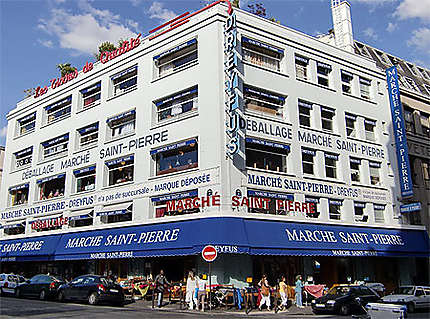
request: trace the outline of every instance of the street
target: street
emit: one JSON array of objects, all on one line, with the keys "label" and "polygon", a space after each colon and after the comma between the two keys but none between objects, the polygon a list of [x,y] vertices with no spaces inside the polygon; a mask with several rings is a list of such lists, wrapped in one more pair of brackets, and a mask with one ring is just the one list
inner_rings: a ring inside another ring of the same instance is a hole
[{"label": "street", "polygon": [[[140,301],[129,304],[121,308],[104,305],[92,306],[86,304],[68,303],[60,303],[52,301],[42,301],[31,299],[18,299],[11,297],[0,297],[0,318],[67,318],[105,318],[105,319],[122,317],[122,319],[129,318],[149,318],[147,319],[169,318],[243,318],[247,316],[261,318],[348,318],[334,315],[312,315],[308,309],[299,314],[292,314],[285,312],[280,313],[252,311],[248,316],[244,312],[230,311],[219,311],[210,313],[208,312],[203,313],[185,310],[180,311],[175,307],[167,307],[160,309],[151,309],[149,303]],[[409,315],[408,318],[416,318],[425,319],[430,317],[428,312],[422,312]]]}]

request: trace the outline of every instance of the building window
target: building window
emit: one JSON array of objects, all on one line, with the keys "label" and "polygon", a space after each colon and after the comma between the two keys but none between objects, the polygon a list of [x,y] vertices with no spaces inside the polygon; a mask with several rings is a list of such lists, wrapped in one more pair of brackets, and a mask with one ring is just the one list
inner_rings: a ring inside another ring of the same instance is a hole
[{"label": "building window", "polygon": [[198,167],[198,144],[196,139],[191,139],[189,140],[150,151],[150,153],[155,160],[156,164],[156,175],[162,175],[186,170]]},{"label": "building window", "polygon": [[25,232],[25,225],[26,225],[25,221],[19,223],[9,224],[3,225],[4,233],[4,234],[9,236],[14,235],[24,234]]},{"label": "building window", "polygon": [[366,140],[371,141],[375,141],[375,131],[376,121],[368,119],[365,119],[364,123],[365,129],[365,136]]},{"label": "building window", "polygon": [[376,223],[384,223],[385,221],[385,216],[384,218],[385,212],[385,205],[374,204],[373,206],[374,208],[374,218]]},{"label": "building window", "polygon": [[352,86],[351,82],[353,79],[353,74],[347,71],[343,70],[341,70],[342,89],[342,91],[343,93],[352,94]]},{"label": "building window", "polygon": [[278,143],[252,138],[246,138],[246,166],[249,168],[256,168],[260,169],[287,173],[287,157],[290,151],[290,146],[285,144]]},{"label": "building window", "polygon": [[133,204],[129,203],[122,203],[122,204],[106,206],[103,210],[103,211],[97,213],[96,215],[102,217],[100,218],[101,222],[106,224],[111,223],[131,221],[133,216]]},{"label": "building window", "polygon": [[38,187],[38,196],[39,200],[43,200],[55,198],[64,196],[65,182],[65,174],[58,174],[60,175],[53,176],[38,180],[36,183]]},{"label": "building window", "polygon": [[197,40],[193,39],[189,41],[171,49],[162,53],[158,55],[153,58],[159,77],[167,75],[180,70],[197,62],[198,58],[198,53]]},{"label": "building window", "polygon": [[329,219],[336,220],[341,220],[341,209],[343,204],[342,200],[333,200],[329,199]]},{"label": "building window", "polygon": [[360,86],[360,96],[365,99],[370,99],[370,92],[371,84],[371,80],[369,80],[361,77],[359,78]]},{"label": "building window", "polygon": [[338,155],[335,154],[325,153],[325,167],[326,177],[331,178],[336,178],[337,176],[337,170],[336,166],[338,158]]},{"label": "building window", "polygon": [[311,218],[318,218],[320,214],[320,198],[310,196],[306,196],[305,198],[305,202],[308,203],[312,203],[314,208],[314,212],[312,212],[306,213],[306,217]]},{"label": "building window", "polygon": [[351,177],[351,181],[353,182],[357,182],[359,183],[361,181],[360,176],[360,172],[361,160],[359,159],[354,158],[350,158],[350,163]]},{"label": "building window", "polygon": [[93,225],[93,218],[94,212],[93,208],[88,210],[78,211],[72,213],[74,214],[69,217],[69,227],[73,228],[78,227],[90,226]]},{"label": "building window", "polygon": [[370,177],[371,186],[372,185],[380,185],[380,172],[381,163],[377,162],[369,161]]},{"label": "building window", "polygon": [[198,110],[198,89],[196,85],[195,87],[167,97],[162,99],[155,102],[157,113],[157,122],[168,119],[181,116],[184,114],[194,111]]},{"label": "building window", "polygon": [[129,92],[137,87],[137,83],[138,67],[134,66],[112,76],[111,77],[112,96],[115,96]]},{"label": "building window", "polygon": [[409,108],[405,105],[404,108],[404,114],[405,124],[405,128],[407,132],[415,133],[415,126],[414,121],[413,110]]},{"label": "building window", "polygon": [[99,126],[98,122],[84,127],[77,130],[78,138],[78,149],[80,150],[88,148],[95,146],[97,146],[98,142],[98,130]]},{"label": "building window", "polygon": [[294,207],[289,206],[287,202],[294,202],[294,194],[276,193],[262,191],[252,190],[248,190],[247,194],[250,204],[248,207],[248,213],[261,214],[281,215],[294,216],[301,214],[301,210],[296,211]]},{"label": "building window", "polygon": [[134,158],[133,154],[128,156],[104,162],[108,171],[108,178],[107,185],[109,186],[118,185],[127,182],[133,181],[134,177]]},{"label": "building window", "polygon": [[50,159],[65,155],[68,153],[69,135],[69,133],[63,135],[50,140],[46,141],[42,143],[42,160]]},{"label": "building window", "polygon": [[367,222],[368,220],[368,215],[365,215],[365,208],[366,204],[364,203],[358,202],[354,202],[354,220],[357,222]]},{"label": "building window", "polygon": [[346,132],[347,137],[355,137],[356,135],[356,128],[355,128],[357,116],[349,114],[345,114],[345,118]]},{"label": "building window", "polygon": [[321,109],[321,122],[322,128],[323,130],[333,132],[333,119],[335,115],[335,110],[325,107],[322,106]]},{"label": "building window", "polygon": [[95,189],[96,173],[96,167],[95,165],[80,169],[78,169],[73,171],[74,177],[74,192],[77,193],[88,191],[91,191]]},{"label": "building window", "polygon": [[47,124],[49,124],[60,120],[70,116],[71,112],[72,96],[70,96],[50,105],[44,108],[47,120]]},{"label": "building window", "polygon": [[295,58],[295,64],[296,74],[296,78],[303,80],[308,80],[308,69],[309,59],[307,58],[296,55]]},{"label": "building window", "polygon": [[9,204],[10,206],[14,206],[26,204],[28,203],[29,188],[29,184],[28,183],[20,185],[9,188],[9,199],[10,197]]},{"label": "building window", "polygon": [[17,135],[20,136],[34,131],[35,130],[36,116],[36,112],[34,112],[20,119],[18,119],[18,131]]},{"label": "building window", "polygon": [[242,52],[243,60],[250,63],[272,70],[276,71],[280,71],[280,62],[284,53],[283,50],[261,42],[251,39],[242,36]]},{"label": "building window", "polygon": [[407,85],[410,89],[419,93],[421,93],[421,92],[418,87],[414,80],[410,78],[406,77],[404,77],[404,79]]},{"label": "building window", "polygon": [[96,83],[96,84],[81,90],[80,89],[81,103],[81,109],[86,109],[94,106],[100,103],[101,95],[101,82]]},{"label": "building window", "polygon": [[33,148],[32,146],[18,152],[15,152],[13,157],[14,159],[13,169],[19,169],[31,166],[32,160]]},{"label": "building window", "polygon": [[250,111],[254,111],[262,113],[266,115],[282,117],[283,113],[283,107],[285,103],[285,97],[274,93],[262,90],[257,88],[253,88],[246,86],[244,88],[244,96],[246,109]]},{"label": "building window", "polygon": [[430,189],[430,161],[422,159],[422,164],[423,178],[424,184],[427,189]]},{"label": "building window", "polygon": [[198,197],[198,190],[191,190],[191,191],[179,193],[165,195],[158,197],[152,197],[151,201],[155,209],[155,218],[159,218],[169,216],[173,216],[193,214],[200,212],[200,208],[194,208],[192,204],[193,200]]},{"label": "building window", "polygon": [[420,73],[421,76],[427,80],[430,80],[430,77],[429,76],[423,68],[418,67],[418,69]]},{"label": "building window", "polygon": [[299,116],[299,120],[300,126],[311,127],[311,113],[313,105],[312,103],[301,100],[298,100]]},{"label": "building window", "polygon": [[430,138],[430,121],[429,119],[430,115],[425,113],[421,112],[420,116],[420,120],[422,129],[422,132],[425,137]]},{"label": "building window", "polygon": [[329,87],[329,76],[332,68],[330,67],[332,66],[321,62],[317,62],[317,83],[320,85],[324,86]]},{"label": "building window", "polygon": [[302,149],[302,165],[303,173],[306,174],[314,175],[314,156],[316,155],[316,151],[314,150],[303,148]]},{"label": "building window", "polygon": [[135,129],[136,118],[136,114],[135,110],[128,111],[107,119],[107,125],[108,135],[109,139],[119,138],[134,133]]}]

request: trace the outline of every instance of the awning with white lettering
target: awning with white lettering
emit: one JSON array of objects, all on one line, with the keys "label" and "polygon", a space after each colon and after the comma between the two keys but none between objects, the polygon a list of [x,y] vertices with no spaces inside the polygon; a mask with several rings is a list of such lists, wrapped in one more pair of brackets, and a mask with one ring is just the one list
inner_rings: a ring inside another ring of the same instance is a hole
[{"label": "awning with white lettering", "polygon": [[361,164],[361,159],[354,158],[350,158],[350,163],[359,164]]},{"label": "awning with white lettering", "polygon": [[117,120],[127,117],[131,115],[134,115],[136,111],[134,109],[129,111],[128,111],[112,117],[107,119],[106,122],[106,123],[110,123]]},{"label": "awning with white lettering", "polygon": [[376,120],[365,119],[365,124],[369,124],[375,126],[376,124]]},{"label": "awning with white lettering", "polygon": [[314,156],[316,155],[316,151],[311,149],[303,148],[301,149],[303,150],[301,150],[303,154],[305,154],[309,155]]},{"label": "awning with white lettering", "polygon": [[96,165],[94,165],[80,169],[74,170],[73,173],[75,176],[78,175],[90,172],[95,172],[96,168]]},{"label": "awning with white lettering", "polygon": [[172,48],[164,52],[153,57],[153,60],[158,60],[166,56],[179,51],[196,43],[197,43],[197,41],[196,39],[192,39],[182,44]]},{"label": "awning with white lettering", "polygon": [[198,91],[197,87],[194,87],[190,89],[177,94],[166,98],[159,101],[154,104],[157,106],[157,107],[164,104],[181,98],[185,96],[193,94],[198,92]]},{"label": "awning with white lettering", "polygon": [[101,88],[101,82],[99,82],[94,85],[87,88],[81,90],[80,92],[81,94],[85,94],[96,89]]},{"label": "awning with white lettering", "polygon": [[358,118],[356,117],[358,116],[350,114],[346,113],[345,116],[346,119],[349,119],[354,121]]},{"label": "awning with white lettering", "polygon": [[337,161],[338,159],[338,155],[336,154],[328,153],[324,153],[325,157],[325,158],[332,159]]},{"label": "awning with white lettering", "polygon": [[197,139],[191,139],[183,142],[181,142],[167,146],[155,149],[150,151],[150,155],[158,154],[159,153],[168,151],[180,148],[186,146],[192,146],[196,144],[197,143]]},{"label": "awning with white lettering", "polygon": [[45,147],[55,145],[69,140],[69,133],[67,133],[63,135],[47,141],[40,143]]},{"label": "awning with white lettering", "polygon": [[16,158],[23,157],[29,155],[31,155],[33,151],[33,146],[31,146],[23,150],[19,151],[15,153],[14,153]]},{"label": "awning with white lettering", "polygon": [[343,202],[342,200],[337,200],[329,199],[329,204],[332,205],[338,206],[342,206]]},{"label": "awning with white lettering", "polygon": [[99,126],[98,121],[97,123],[90,125],[80,129],[78,129],[78,131],[81,135],[87,133],[97,131]]},{"label": "awning with white lettering", "polygon": [[265,43],[252,39],[242,36],[242,43],[248,43],[252,45],[256,46],[272,51],[282,55],[284,54],[284,50],[275,47]]},{"label": "awning with white lettering", "polygon": [[377,162],[369,161],[369,166],[375,168],[379,168],[381,167],[381,163],[379,162]]},{"label": "awning with white lettering", "polygon": [[106,166],[108,166],[108,167],[116,165],[123,162],[126,164],[132,161],[134,161],[134,155],[130,155],[128,156],[112,160],[105,162]]},{"label": "awning with white lettering", "polygon": [[367,203],[358,202],[354,202],[354,207],[363,208],[365,208],[366,204]]},{"label": "awning with white lettering", "polygon": [[244,87],[244,92],[250,94],[256,95],[262,97],[274,100],[278,102],[284,103],[285,101],[285,97],[282,96],[269,93],[256,89],[248,87]]},{"label": "awning with white lettering", "polygon": [[375,210],[385,210],[385,205],[375,204],[373,205],[374,209]]},{"label": "awning with white lettering", "polygon": [[371,84],[371,80],[364,78],[360,77],[359,80],[360,83],[365,85],[370,86]]},{"label": "awning with white lettering", "polygon": [[123,71],[112,76],[111,75],[111,80],[115,80],[123,76],[134,72],[138,70],[138,66],[134,66],[132,67],[131,67]]},{"label": "awning with white lettering", "polygon": [[295,60],[302,63],[307,64],[309,63],[309,59],[298,55],[295,55]]},{"label": "awning with white lettering", "polygon": [[331,65],[321,62],[317,62],[317,67],[323,68],[329,70],[329,72],[332,68]]},{"label": "awning with white lettering", "polygon": [[334,109],[322,106],[321,107],[321,111],[332,113],[333,113],[334,115],[335,111]]},{"label": "awning with white lettering", "polygon": [[28,189],[29,187],[29,183],[25,183],[27,184],[22,184],[17,186],[11,187],[10,186],[9,191],[13,191],[17,190]]},{"label": "awning with white lettering", "polygon": [[113,205],[111,205],[104,207],[102,211],[96,213],[96,216],[110,216],[121,215],[126,214],[131,212],[131,205],[133,205],[129,202],[125,203],[124,203]]},{"label": "awning with white lettering", "polygon": [[320,199],[315,197],[305,197],[305,202],[313,203],[317,203],[316,204],[320,202]]},{"label": "awning with white lettering", "polygon": [[21,124],[28,121],[34,120],[36,117],[36,112],[34,112],[18,120],[19,123]]},{"label": "awning with white lettering", "polygon": [[198,191],[196,190],[192,190],[192,191],[177,193],[164,195],[156,197],[151,197],[151,201],[154,202],[166,201],[182,199],[187,198],[193,198],[198,196]]},{"label": "awning with white lettering", "polygon": [[349,79],[350,80],[354,77],[353,73],[349,72],[350,71],[342,70],[341,68],[341,75]]},{"label": "awning with white lettering", "polygon": [[49,181],[56,179],[58,179],[65,178],[65,174],[63,173],[64,174],[60,174],[56,175],[41,179],[36,181],[37,184],[39,184]]},{"label": "awning with white lettering", "polygon": [[23,223],[16,223],[10,224],[0,225],[0,228],[7,229],[22,227],[25,227],[26,222],[21,222]]},{"label": "awning with white lettering", "polygon": [[66,103],[70,104],[72,100],[72,96],[69,96],[65,98],[48,106],[45,107],[46,112],[47,111],[54,108],[64,104]]},{"label": "awning with white lettering", "polygon": [[313,103],[307,102],[302,100],[298,100],[298,106],[300,107],[304,107],[310,109],[314,108],[313,107]]},{"label": "awning with white lettering", "polygon": [[248,190],[247,193],[248,197],[255,197],[270,198],[286,200],[290,201],[294,201],[294,196],[293,194],[279,193],[263,191],[255,190]]},{"label": "awning with white lettering", "polygon": [[248,143],[250,143],[257,144],[270,147],[284,149],[282,150],[290,151],[290,145],[285,144],[276,142],[269,141],[261,139],[253,138],[248,138],[247,136],[246,141]]},{"label": "awning with white lettering", "polygon": [[93,215],[94,209],[90,208],[92,209],[81,210],[73,212],[69,217],[69,221],[76,220],[88,219],[93,218]]}]

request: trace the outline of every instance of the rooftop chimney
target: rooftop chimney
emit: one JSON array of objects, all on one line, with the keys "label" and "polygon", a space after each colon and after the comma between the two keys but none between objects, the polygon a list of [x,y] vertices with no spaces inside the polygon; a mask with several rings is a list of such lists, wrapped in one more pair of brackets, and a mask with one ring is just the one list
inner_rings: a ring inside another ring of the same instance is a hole
[{"label": "rooftop chimney", "polygon": [[353,37],[351,17],[350,5],[347,1],[341,0],[331,0],[332,15],[335,40],[336,46],[340,48],[350,52],[354,52],[353,41]]}]

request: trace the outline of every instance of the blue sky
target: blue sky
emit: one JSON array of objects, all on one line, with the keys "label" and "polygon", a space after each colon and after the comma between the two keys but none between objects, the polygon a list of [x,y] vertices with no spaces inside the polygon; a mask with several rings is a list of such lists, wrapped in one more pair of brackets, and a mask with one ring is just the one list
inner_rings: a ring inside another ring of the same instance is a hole
[{"label": "blue sky", "polygon": [[[180,0],[105,0],[0,0],[1,41],[0,50],[1,69],[0,84],[0,146],[5,144],[6,114],[25,96],[22,90],[48,84],[50,79],[58,76],[57,64],[68,62],[79,69],[89,60],[93,60],[93,54],[100,43],[107,40],[113,42],[140,33],[144,36],[152,28],[186,11],[195,11],[211,1],[205,0],[184,1]],[[352,12],[354,38],[430,69],[430,0],[350,0]],[[311,35],[327,32],[332,26],[330,0],[241,0],[241,8],[247,8],[247,4],[263,3],[267,10],[268,17],[273,16],[284,25]]]}]

